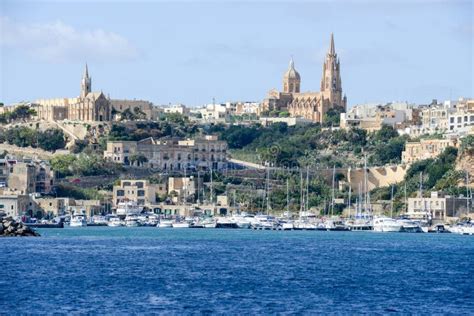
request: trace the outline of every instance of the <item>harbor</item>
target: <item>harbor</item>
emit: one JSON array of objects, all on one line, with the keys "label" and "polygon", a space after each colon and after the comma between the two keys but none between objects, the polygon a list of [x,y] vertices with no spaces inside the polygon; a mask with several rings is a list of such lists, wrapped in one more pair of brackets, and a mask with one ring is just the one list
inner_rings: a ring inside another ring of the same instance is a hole
[{"label": "harbor", "polygon": [[467,297],[473,290],[471,279],[474,238],[454,234],[375,233],[368,231],[335,233],[322,231],[283,231],[243,229],[164,229],[153,227],[122,227],[90,226],[89,227],[39,228],[41,238],[0,238],[0,258],[4,264],[2,280],[6,285],[0,289],[3,307],[13,314],[31,313],[31,306],[35,306],[35,313],[47,313],[53,310],[57,313],[108,314],[112,305],[115,313],[124,314],[189,314],[189,309],[203,313],[232,314],[260,314],[292,312],[303,314],[333,313],[346,314],[350,311],[357,314],[385,313],[417,314],[463,314],[472,308],[472,301]]}]

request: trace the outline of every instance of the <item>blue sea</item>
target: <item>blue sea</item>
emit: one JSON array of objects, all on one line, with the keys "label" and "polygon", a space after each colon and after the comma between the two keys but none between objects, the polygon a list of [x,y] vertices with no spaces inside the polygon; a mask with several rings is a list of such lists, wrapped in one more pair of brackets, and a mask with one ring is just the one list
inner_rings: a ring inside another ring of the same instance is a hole
[{"label": "blue sea", "polygon": [[268,231],[204,229],[113,228],[105,227],[42,229],[40,238],[0,238],[0,313],[15,314],[73,313],[78,314],[301,314],[327,313],[348,314],[374,313],[379,314],[474,314],[474,236],[463,236],[451,234],[420,234],[357,232]]}]

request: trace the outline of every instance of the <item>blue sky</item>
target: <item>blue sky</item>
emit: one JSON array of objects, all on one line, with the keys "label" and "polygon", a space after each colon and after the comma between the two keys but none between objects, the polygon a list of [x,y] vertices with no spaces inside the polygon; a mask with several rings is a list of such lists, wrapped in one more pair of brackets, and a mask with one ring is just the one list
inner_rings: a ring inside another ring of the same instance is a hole
[{"label": "blue sky", "polygon": [[270,88],[281,88],[282,77],[291,55],[301,76],[303,91],[319,91],[323,59],[328,47],[330,33],[334,32],[336,49],[341,61],[342,83],[350,105],[369,102],[405,101],[423,103],[435,98],[442,100],[474,96],[473,77],[473,1],[407,1],[346,1],[228,2],[181,2],[73,1],[35,2],[2,0],[0,4],[0,68],[0,101],[6,103],[43,98],[78,96],[85,61],[89,64],[93,90],[102,90],[113,98],[146,99],[158,104],[181,103],[193,106],[211,102],[213,98],[222,102],[234,100],[262,100]]}]

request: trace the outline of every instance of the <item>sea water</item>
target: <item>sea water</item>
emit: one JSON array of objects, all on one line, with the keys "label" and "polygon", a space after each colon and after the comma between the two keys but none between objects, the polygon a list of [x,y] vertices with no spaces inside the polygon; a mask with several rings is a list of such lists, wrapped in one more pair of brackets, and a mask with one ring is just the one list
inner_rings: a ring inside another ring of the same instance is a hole
[{"label": "sea water", "polygon": [[227,230],[223,229],[176,229],[88,227],[84,228],[42,229],[40,238],[0,238],[0,311],[9,314],[77,313],[100,314],[159,313],[180,314],[199,313],[242,314],[295,313],[302,314],[325,313],[411,313],[422,314],[429,313],[474,314],[474,236],[463,236],[451,234],[425,234],[349,232]]}]

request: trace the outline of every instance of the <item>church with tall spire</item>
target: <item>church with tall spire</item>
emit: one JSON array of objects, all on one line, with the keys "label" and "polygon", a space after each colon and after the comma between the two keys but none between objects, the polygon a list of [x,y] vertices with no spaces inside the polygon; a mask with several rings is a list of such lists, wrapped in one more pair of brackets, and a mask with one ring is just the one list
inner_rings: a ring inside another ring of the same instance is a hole
[{"label": "church with tall spire", "polygon": [[287,111],[291,117],[300,117],[308,119],[314,122],[322,123],[325,115],[329,109],[337,107],[341,108],[345,111],[347,104],[347,98],[343,96],[340,69],[340,62],[335,49],[334,38],[333,34],[331,34],[329,49],[324,61],[320,88],[320,92],[301,92],[301,79],[300,74],[296,71],[293,57],[290,61],[289,68],[285,73],[283,79],[283,91],[279,91],[275,89],[269,91],[268,95],[262,103],[260,114],[263,115],[273,111],[282,112]]},{"label": "church with tall spire", "polygon": [[34,102],[37,106],[38,117],[43,120],[50,121],[55,121],[66,120],[84,122],[96,122],[111,121],[111,109],[110,100],[106,98],[102,91],[98,92],[92,92],[92,80],[89,74],[88,67],[86,63],[81,83],[80,92],[79,97],[69,98],[39,99]]},{"label": "church with tall spire", "polygon": [[152,103],[148,101],[140,100],[112,99],[106,97],[102,91],[96,92],[92,92],[92,79],[89,73],[88,65],[86,63],[80,85],[80,93],[78,97],[68,98],[41,99],[34,102],[37,107],[38,117],[43,120],[50,121],[56,121],[67,120],[79,122],[105,122],[113,120],[113,113],[120,116],[122,112],[128,111],[136,114],[144,118],[153,118],[155,114]]}]

